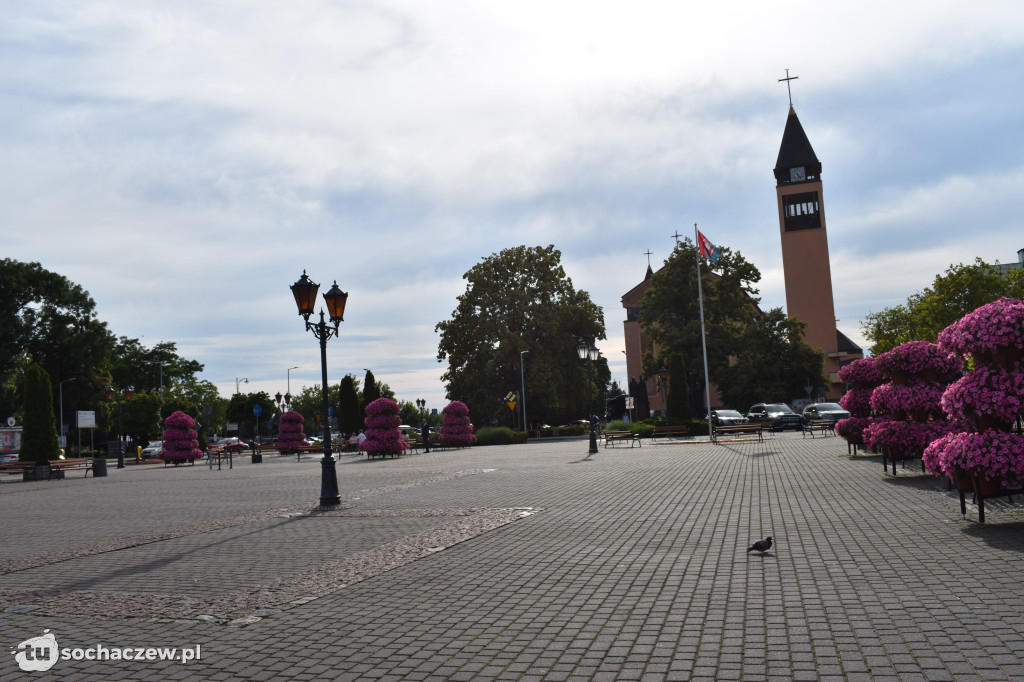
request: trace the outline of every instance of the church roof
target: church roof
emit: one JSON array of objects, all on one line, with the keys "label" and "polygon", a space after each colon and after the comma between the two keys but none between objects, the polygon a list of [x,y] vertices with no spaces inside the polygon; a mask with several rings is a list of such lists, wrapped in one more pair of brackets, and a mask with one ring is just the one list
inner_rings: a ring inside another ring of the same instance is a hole
[{"label": "church roof", "polygon": [[820,168],[820,164],[804,131],[795,111],[791,105],[787,119],[775,169],[777,171],[801,166]]},{"label": "church roof", "polygon": [[841,352],[845,352],[849,354],[863,354],[863,349],[856,344],[851,340],[844,333],[837,329],[836,331],[838,346],[837,350]]}]

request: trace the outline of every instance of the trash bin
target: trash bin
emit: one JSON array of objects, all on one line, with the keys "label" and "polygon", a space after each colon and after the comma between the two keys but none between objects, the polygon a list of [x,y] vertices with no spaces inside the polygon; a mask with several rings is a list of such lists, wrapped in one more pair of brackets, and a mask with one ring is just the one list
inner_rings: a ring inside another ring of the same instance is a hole
[{"label": "trash bin", "polygon": [[94,457],[93,462],[93,473],[94,477],[103,477],[107,476],[107,462],[105,458],[99,457]]}]

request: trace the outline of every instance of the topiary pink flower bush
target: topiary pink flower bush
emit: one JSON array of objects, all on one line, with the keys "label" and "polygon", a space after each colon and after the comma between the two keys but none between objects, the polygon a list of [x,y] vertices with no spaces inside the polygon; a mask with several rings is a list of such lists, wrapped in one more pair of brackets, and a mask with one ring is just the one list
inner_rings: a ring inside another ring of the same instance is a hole
[{"label": "topiary pink flower bush", "polygon": [[401,422],[399,404],[391,399],[382,397],[371,402],[366,408],[366,439],[360,446],[361,450],[366,452],[368,456],[392,456],[401,455],[408,447],[398,427]]},{"label": "topiary pink flower bush", "polygon": [[1024,436],[995,429],[989,429],[982,433],[965,432],[948,435],[931,443],[926,450],[923,461],[926,467],[937,475],[946,475],[953,481],[957,475],[979,476],[993,481],[999,479],[1016,483],[1024,479]]},{"label": "topiary pink flower bush", "polygon": [[305,435],[303,431],[304,418],[302,414],[292,409],[281,414],[279,421],[279,431],[275,445],[281,453],[297,452],[299,446],[306,444]]},{"label": "topiary pink flower bush", "polygon": [[1018,362],[1024,349],[1024,301],[1005,297],[976,309],[942,331],[938,336],[938,344],[944,351],[954,353],[960,356],[972,355],[976,357],[1012,349],[1011,365]]},{"label": "topiary pink flower bush", "polygon": [[192,462],[203,457],[203,452],[199,449],[198,435],[194,428],[196,423],[194,419],[183,412],[177,411],[167,417],[164,422],[165,428],[163,432],[163,450],[162,457],[163,461],[172,463],[177,466],[185,462]]},{"label": "topiary pink flower bush", "polygon": [[467,406],[459,401],[453,401],[442,410],[443,418],[440,434],[440,441],[443,446],[450,447],[469,447],[477,440],[468,416],[469,411]]}]

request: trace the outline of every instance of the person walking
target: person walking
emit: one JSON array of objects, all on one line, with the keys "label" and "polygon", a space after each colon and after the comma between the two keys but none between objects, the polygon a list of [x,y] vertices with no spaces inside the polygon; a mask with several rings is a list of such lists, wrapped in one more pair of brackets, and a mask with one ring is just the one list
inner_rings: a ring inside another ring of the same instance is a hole
[{"label": "person walking", "polygon": [[421,419],[421,438],[423,442],[424,450],[427,453],[429,453],[430,437],[429,427],[426,419]]}]

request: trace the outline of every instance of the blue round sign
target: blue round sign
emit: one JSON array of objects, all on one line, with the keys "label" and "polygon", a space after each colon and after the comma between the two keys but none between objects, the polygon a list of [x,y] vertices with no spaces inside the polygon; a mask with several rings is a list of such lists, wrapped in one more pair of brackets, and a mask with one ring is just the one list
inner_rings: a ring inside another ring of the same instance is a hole
[{"label": "blue round sign", "polygon": [[260,416],[262,412],[262,408],[260,404],[255,404],[253,408],[253,413],[256,417]]},{"label": "blue round sign", "polygon": [[329,416],[333,416],[334,412],[334,410],[333,406],[329,406],[328,413],[329,411]]}]

